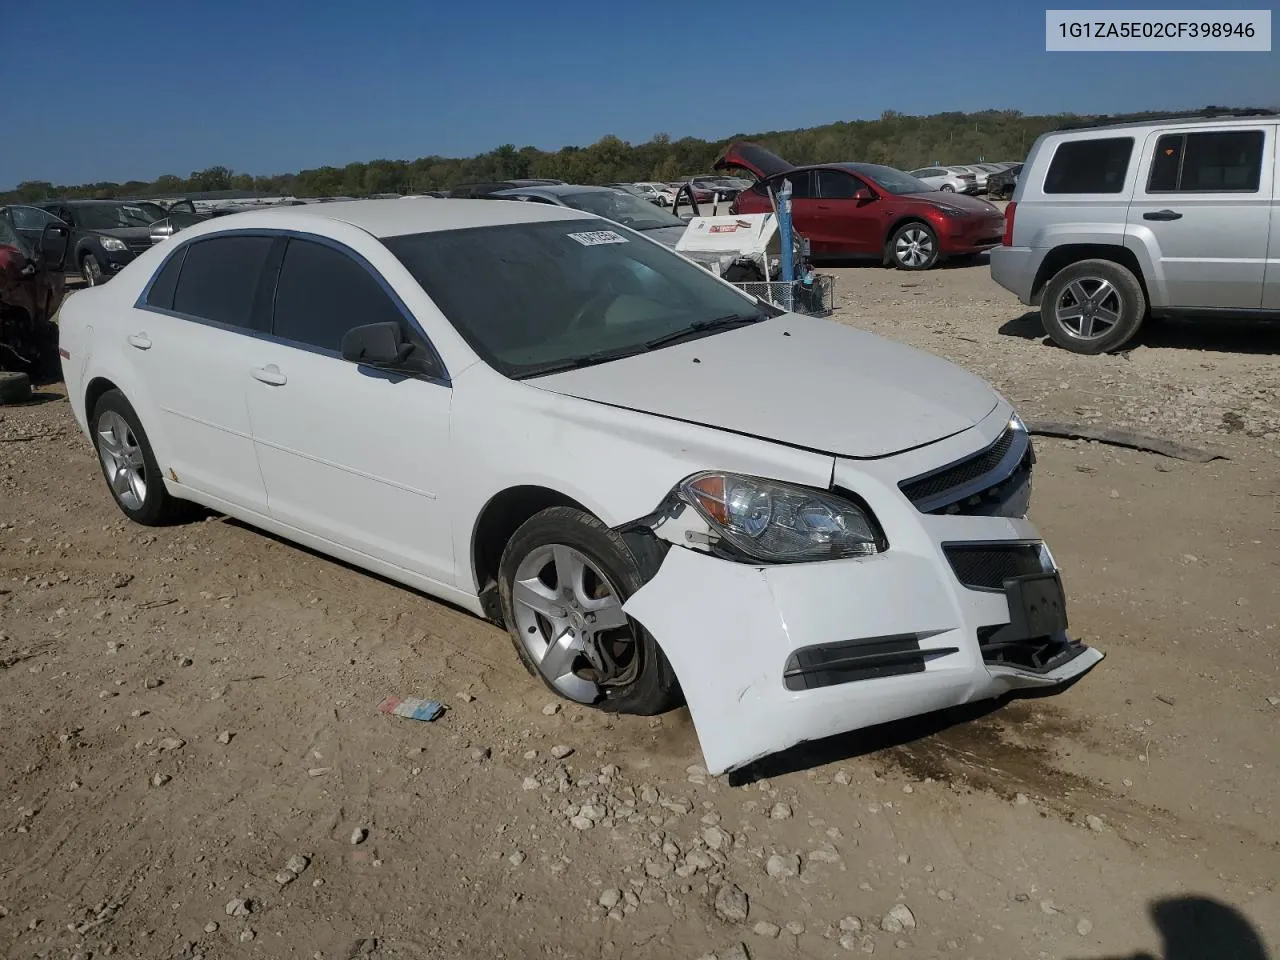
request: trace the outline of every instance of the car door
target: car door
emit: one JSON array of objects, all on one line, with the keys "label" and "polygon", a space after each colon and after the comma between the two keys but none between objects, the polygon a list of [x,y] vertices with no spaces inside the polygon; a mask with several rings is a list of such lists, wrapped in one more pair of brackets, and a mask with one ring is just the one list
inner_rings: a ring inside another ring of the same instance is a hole
[{"label": "car door", "polygon": [[[1270,218],[1268,260],[1264,276],[1264,284],[1262,305],[1263,309],[1280,312],[1280,171],[1273,175],[1271,188],[1272,198]],[[1280,160],[1280,128],[1274,128],[1276,133],[1272,138],[1268,154],[1264,158],[1264,163],[1274,171]]]},{"label": "car door", "polygon": [[1162,129],[1147,137],[1133,197],[1128,209],[1126,233],[1151,251],[1157,277],[1162,279],[1168,306],[1175,308],[1258,309],[1261,305],[1273,200],[1274,164],[1262,160],[1274,156],[1276,127],[1270,124],[1253,127]]},{"label": "car door", "polygon": [[121,333],[125,355],[132,358],[136,378],[148,395],[150,407],[158,413],[158,424],[143,424],[153,436],[162,470],[174,480],[219,502],[266,516],[266,489],[255,453],[247,403],[247,371],[257,340],[267,329],[270,287],[263,280],[273,247],[273,238],[259,235],[220,235],[178,246],[149,281]]},{"label": "car door", "polygon": [[817,172],[818,195],[815,218],[819,224],[818,232],[824,239],[824,246],[819,250],[815,244],[815,252],[850,255],[879,254],[884,246],[880,234],[881,226],[875,194],[867,184],[852,174],[840,170],[822,169]]},{"label": "car door", "polygon": [[341,359],[341,337],[354,326],[395,321],[407,336],[429,345],[401,302],[372,266],[350,250],[319,238],[291,236],[284,251],[276,284],[271,340],[256,342],[253,358],[241,373],[249,378],[249,404],[258,456],[266,483],[269,513],[276,521],[443,584],[456,583],[448,507],[440,499],[449,467],[449,414],[452,391],[443,378],[429,379],[389,374]]},{"label": "car door", "polygon": [[61,220],[48,211],[34,206],[18,205],[8,207],[15,230],[30,243],[33,250],[38,249],[41,237],[45,226],[50,223],[63,224]]}]

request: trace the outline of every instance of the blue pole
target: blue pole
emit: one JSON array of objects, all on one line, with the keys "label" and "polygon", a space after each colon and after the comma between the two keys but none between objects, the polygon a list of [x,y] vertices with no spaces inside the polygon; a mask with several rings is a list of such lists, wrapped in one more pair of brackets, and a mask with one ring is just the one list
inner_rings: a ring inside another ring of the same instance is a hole
[{"label": "blue pole", "polygon": [[784,179],[778,198],[778,219],[780,239],[781,267],[782,280],[787,283],[791,283],[794,279],[793,245],[791,211],[792,186],[789,179]]}]

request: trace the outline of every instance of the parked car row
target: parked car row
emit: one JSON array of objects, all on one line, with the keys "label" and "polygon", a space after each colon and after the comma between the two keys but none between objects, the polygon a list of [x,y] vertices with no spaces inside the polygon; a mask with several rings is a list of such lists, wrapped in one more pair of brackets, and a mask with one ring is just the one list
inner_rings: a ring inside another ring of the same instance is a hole
[{"label": "parked car row", "polygon": [[1010,162],[962,165],[942,165],[925,167],[910,171],[911,175],[940,190],[951,192],[974,194],[986,193],[990,196],[989,178],[1019,164]]}]

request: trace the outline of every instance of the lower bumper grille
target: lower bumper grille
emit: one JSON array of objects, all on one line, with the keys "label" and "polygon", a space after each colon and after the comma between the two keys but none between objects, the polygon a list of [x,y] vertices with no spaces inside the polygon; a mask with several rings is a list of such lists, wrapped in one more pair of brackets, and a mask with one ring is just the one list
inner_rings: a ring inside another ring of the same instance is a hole
[{"label": "lower bumper grille", "polygon": [[969,589],[993,591],[1002,591],[1006,581],[1018,577],[1047,572],[1051,569],[1041,543],[1006,543],[978,544],[970,543],[944,546],[943,550],[958,580]]},{"label": "lower bumper grille", "polygon": [[855,681],[923,672],[927,660],[959,652],[956,647],[921,649],[918,635],[897,636],[860,639],[799,648],[789,656],[784,667],[784,684],[787,689],[795,691],[812,689]]}]

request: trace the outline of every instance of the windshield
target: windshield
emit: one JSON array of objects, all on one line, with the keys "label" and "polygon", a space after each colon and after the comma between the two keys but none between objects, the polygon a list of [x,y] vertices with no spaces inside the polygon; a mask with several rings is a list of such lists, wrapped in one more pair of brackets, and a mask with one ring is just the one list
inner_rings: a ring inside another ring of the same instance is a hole
[{"label": "windshield", "polygon": [[157,204],[149,202],[103,202],[90,204],[76,205],[72,208],[78,226],[92,230],[111,229],[133,227],[145,227],[165,217],[166,211]]},{"label": "windshield", "polygon": [[703,268],[637,234],[597,220],[578,219],[431,232],[384,239],[383,243],[401,261],[458,331],[487,363],[506,376],[520,378],[661,348],[656,341],[711,334],[718,327],[765,318],[775,312],[720,281]]},{"label": "windshield", "polygon": [[864,163],[844,164],[846,168],[866,177],[890,194],[901,195],[935,192],[935,188],[907,173],[885,165]]},{"label": "windshield", "polygon": [[647,230],[673,226],[686,227],[686,222],[671,214],[665,212],[645,199],[623,192],[612,190],[596,190],[558,195],[564,205],[599,216],[638,230]]},{"label": "windshield", "polygon": [[0,246],[8,246],[16,248],[28,259],[32,258],[33,252],[25,239],[16,230],[8,210],[0,207]]}]

